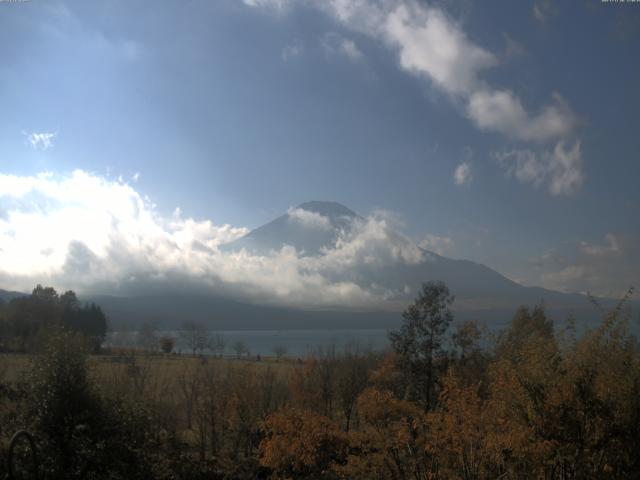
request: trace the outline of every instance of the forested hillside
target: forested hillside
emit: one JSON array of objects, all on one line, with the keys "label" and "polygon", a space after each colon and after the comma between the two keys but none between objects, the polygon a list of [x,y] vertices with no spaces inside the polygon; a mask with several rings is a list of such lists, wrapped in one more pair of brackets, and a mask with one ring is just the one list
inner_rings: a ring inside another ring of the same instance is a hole
[{"label": "forested hillside", "polygon": [[37,285],[30,295],[13,295],[10,301],[6,302],[0,301],[0,351],[25,352],[37,351],[45,342],[50,330],[57,328],[80,333],[90,341],[94,351],[98,351],[107,331],[107,319],[101,308],[94,303],[82,304],[74,292],[70,290],[59,295],[54,288]]}]

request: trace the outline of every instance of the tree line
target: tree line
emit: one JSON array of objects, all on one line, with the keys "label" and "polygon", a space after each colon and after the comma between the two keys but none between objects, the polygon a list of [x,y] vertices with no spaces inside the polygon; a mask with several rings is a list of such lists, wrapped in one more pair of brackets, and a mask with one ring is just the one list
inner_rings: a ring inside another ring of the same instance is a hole
[{"label": "tree line", "polygon": [[59,295],[53,287],[44,287],[38,284],[33,290],[31,294],[16,298],[7,303],[0,304],[0,351],[25,352],[34,352],[44,344],[50,330],[57,327],[80,333],[90,340],[94,351],[99,350],[107,331],[107,319],[101,308],[93,303],[82,304],[78,299],[74,291],[69,290]]}]

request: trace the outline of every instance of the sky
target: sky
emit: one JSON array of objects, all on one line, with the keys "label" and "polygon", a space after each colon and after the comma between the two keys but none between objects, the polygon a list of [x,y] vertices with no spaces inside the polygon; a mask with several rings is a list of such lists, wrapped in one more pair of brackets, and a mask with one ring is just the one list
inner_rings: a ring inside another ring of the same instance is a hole
[{"label": "sky", "polygon": [[[0,288],[24,289],[41,280],[80,290],[104,288],[143,274],[149,279],[170,274],[203,280],[218,288],[231,284],[283,298],[307,301],[307,288],[324,289],[327,303],[365,301],[372,293],[353,285],[327,281],[324,266],[312,265],[289,250],[267,258],[237,258],[219,254],[217,247],[309,200],[336,200],[366,217],[369,235],[376,227],[400,229],[413,243],[447,256],[478,261],[525,285],[616,296],[640,281],[640,177],[638,115],[640,108],[640,2],[498,2],[386,0],[272,0],[63,2],[31,0],[0,3]],[[286,280],[265,286],[275,276]]]}]

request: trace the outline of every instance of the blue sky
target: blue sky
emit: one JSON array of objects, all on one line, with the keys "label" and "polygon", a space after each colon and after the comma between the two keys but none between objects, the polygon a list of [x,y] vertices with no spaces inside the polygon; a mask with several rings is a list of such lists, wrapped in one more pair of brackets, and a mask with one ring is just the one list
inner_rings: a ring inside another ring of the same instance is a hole
[{"label": "blue sky", "polygon": [[[243,229],[257,227],[305,200],[336,200],[365,215],[382,211],[414,241],[448,256],[478,260],[523,283],[565,290],[614,294],[640,279],[640,189],[638,114],[640,110],[640,4],[517,2],[292,0],[108,2],[50,1],[0,2],[0,173],[12,179],[33,179],[45,171],[61,182],[77,169],[115,185],[124,184],[150,204],[158,217],[170,218],[177,206],[185,218]],[[0,205],[10,212],[15,198]]]}]

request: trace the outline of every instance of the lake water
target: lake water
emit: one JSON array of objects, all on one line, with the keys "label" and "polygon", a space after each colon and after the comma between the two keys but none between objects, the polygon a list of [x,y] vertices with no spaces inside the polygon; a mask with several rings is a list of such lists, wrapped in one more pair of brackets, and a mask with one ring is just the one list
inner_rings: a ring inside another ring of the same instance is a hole
[{"label": "lake water", "polygon": [[[251,355],[272,356],[276,347],[283,347],[289,357],[303,357],[321,350],[326,351],[333,348],[339,353],[346,351],[382,351],[389,346],[386,329],[354,329],[352,330],[256,330],[236,331],[232,330],[209,332],[213,335],[223,335],[225,347],[225,355],[236,355],[233,347],[236,342],[241,341],[246,345]],[[158,337],[164,335],[173,336],[176,340],[175,352],[190,353],[189,348],[181,342],[179,331],[157,332]],[[116,346],[124,346],[119,340],[119,331],[107,337],[106,344]],[[135,332],[127,336],[127,342],[135,341]]]}]

